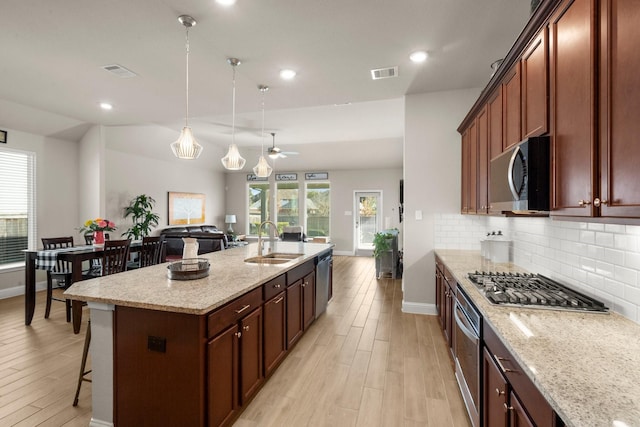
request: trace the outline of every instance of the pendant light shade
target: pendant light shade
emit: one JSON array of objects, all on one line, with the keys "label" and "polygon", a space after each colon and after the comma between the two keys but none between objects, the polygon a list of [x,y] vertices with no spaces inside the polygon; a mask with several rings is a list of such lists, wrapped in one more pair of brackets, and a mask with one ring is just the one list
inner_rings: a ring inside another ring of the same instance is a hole
[{"label": "pendant light shade", "polygon": [[193,135],[192,131],[188,124],[189,84],[189,41],[188,32],[189,28],[196,25],[196,21],[191,16],[185,15],[180,15],[177,20],[186,28],[186,102],[185,125],[180,134],[179,138],[171,144],[171,148],[175,156],[181,159],[185,159],[190,160],[198,158],[201,153],[203,148],[197,141]]},{"label": "pendant light shade", "polygon": [[273,169],[268,163],[264,155],[264,115],[265,115],[264,100],[265,93],[269,90],[269,87],[264,85],[259,85],[258,88],[262,94],[262,121],[261,142],[262,140],[261,149],[261,154],[258,161],[257,165],[253,168],[254,174],[258,177],[262,178],[269,177],[271,174]]},{"label": "pendant light shade", "polygon": [[227,155],[221,159],[221,161],[224,167],[229,170],[241,170],[247,161],[240,155],[237,145],[235,143],[235,95],[236,89],[235,80],[236,66],[241,64],[240,60],[234,58],[230,58],[226,61],[233,67],[233,81],[232,104],[232,142],[229,147]]}]

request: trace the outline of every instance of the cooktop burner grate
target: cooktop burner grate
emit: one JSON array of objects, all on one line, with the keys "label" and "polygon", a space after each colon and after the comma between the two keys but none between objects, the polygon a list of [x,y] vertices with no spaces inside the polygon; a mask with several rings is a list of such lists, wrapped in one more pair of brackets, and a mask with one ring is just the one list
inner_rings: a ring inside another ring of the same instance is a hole
[{"label": "cooktop burner grate", "polygon": [[546,308],[594,312],[607,312],[608,308],[601,302],[596,299],[573,290],[551,279],[539,274],[523,273],[481,272],[476,271],[475,273],[469,273],[469,279],[484,292],[485,297],[493,304],[514,305],[536,308]]}]

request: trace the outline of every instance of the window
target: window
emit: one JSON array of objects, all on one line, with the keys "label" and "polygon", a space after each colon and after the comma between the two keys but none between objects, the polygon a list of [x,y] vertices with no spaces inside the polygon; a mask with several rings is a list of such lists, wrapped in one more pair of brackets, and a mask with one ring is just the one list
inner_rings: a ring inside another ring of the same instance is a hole
[{"label": "window", "polygon": [[277,221],[278,233],[281,234],[285,226],[290,226],[299,225],[299,209],[298,182],[281,182],[277,184]]},{"label": "window", "polygon": [[330,236],[330,183],[307,183],[306,190],[306,230],[305,232],[308,237],[323,236]]},{"label": "window", "polygon": [[249,220],[249,234],[253,235],[257,235],[260,224],[265,221],[270,219],[269,214],[270,209],[269,206],[269,183],[250,183],[248,192]]},{"label": "window", "polygon": [[0,148],[0,266],[6,266],[13,263],[20,263],[24,261],[24,254],[22,250],[35,247],[36,232],[35,227],[35,153]]}]

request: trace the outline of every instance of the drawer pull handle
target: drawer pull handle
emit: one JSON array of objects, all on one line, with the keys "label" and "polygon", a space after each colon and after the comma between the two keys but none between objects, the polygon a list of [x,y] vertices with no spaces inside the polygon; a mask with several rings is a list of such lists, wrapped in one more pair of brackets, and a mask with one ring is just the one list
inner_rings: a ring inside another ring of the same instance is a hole
[{"label": "drawer pull handle", "polygon": [[499,367],[502,371],[503,372],[507,373],[508,372],[516,372],[516,371],[512,369],[508,369],[503,366],[502,361],[509,360],[509,359],[498,357],[498,356],[494,354],[494,356]]},{"label": "drawer pull handle", "polygon": [[238,338],[240,338],[242,335],[242,333],[240,332],[236,332],[234,335]]},{"label": "drawer pull handle", "polygon": [[247,325],[243,327],[244,332],[245,331],[249,331],[249,327],[250,329],[249,325]]},{"label": "drawer pull handle", "polygon": [[249,306],[251,305],[246,305],[241,308],[237,310],[235,310],[236,315],[241,313],[251,307]]},{"label": "drawer pull handle", "polygon": [[586,206],[591,204],[591,202],[587,200],[582,200],[582,199],[578,201],[578,205],[581,207],[586,207]]},{"label": "drawer pull handle", "polygon": [[284,300],[284,296],[282,296],[275,301],[274,300],[274,304],[278,304]]},{"label": "drawer pull handle", "polygon": [[503,404],[505,412],[506,413],[513,410],[514,408],[510,406],[506,405],[508,404],[506,403]]},{"label": "drawer pull handle", "polygon": [[498,390],[500,389],[498,388],[495,389],[497,396],[505,395],[505,391]]},{"label": "drawer pull handle", "polygon": [[282,286],[279,284],[274,284],[273,287],[275,288],[279,288]]}]

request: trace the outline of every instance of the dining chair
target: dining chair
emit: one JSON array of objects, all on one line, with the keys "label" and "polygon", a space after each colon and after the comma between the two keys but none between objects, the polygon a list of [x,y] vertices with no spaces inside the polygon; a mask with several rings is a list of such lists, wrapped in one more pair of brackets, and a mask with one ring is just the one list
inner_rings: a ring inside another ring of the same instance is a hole
[{"label": "dining chair", "polygon": [[148,237],[143,237],[137,261],[127,263],[127,269],[136,269],[158,264],[159,263],[165,262],[166,256],[166,241],[160,236],[146,236]]},{"label": "dining chair", "polygon": [[[102,267],[101,266],[101,259],[92,259],[89,265],[89,269],[83,270],[82,275],[84,280],[101,276]],[[84,233],[84,237],[86,245],[93,245],[93,232]],[[110,239],[109,233],[104,233],[105,241]]]},{"label": "dining chair", "polygon": [[[66,289],[72,285],[72,267],[70,262],[57,260],[53,269],[47,271],[47,288],[46,299],[45,318],[49,318],[52,300],[65,302],[66,314],[66,321],[71,322],[71,300],[53,297],[53,281],[55,280],[57,283],[56,289]],[[46,238],[42,238],[43,250],[50,250],[74,247],[73,236],[68,237]]]},{"label": "dining chair", "polygon": [[[130,239],[122,240],[105,240],[104,253],[101,259],[102,272],[102,276],[114,274],[122,272],[126,270],[127,261],[129,257]],[[77,406],[82,383],[83,381],[91,382],[87,375],[91,373],[92,369],[85,370],[91,338],[91,322],[89,318],[85,340],[81,364],[76,391],[74,399],[73,406]]]}]

